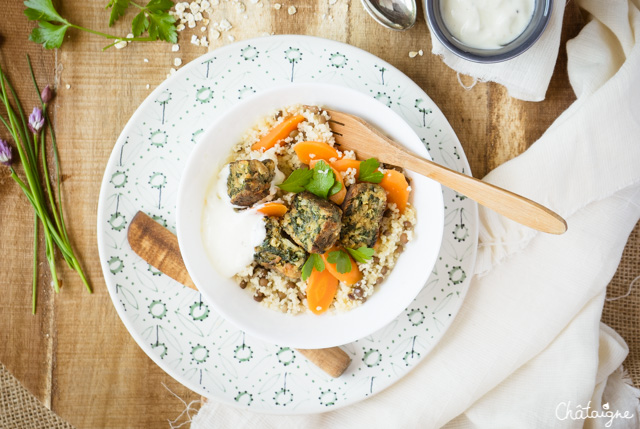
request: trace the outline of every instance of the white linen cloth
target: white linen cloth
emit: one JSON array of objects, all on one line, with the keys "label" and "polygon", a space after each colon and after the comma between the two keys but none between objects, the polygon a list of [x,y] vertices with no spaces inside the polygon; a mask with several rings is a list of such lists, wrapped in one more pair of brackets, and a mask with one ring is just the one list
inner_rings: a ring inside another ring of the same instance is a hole
[{"label": "white linen cloth", "polygon": [[492,64],[480,64],[460,58],[450,51],[431,33],[432,47],[432,53],[440,56],[449,67],[462,74],[471,76],[482,82],[491,81],[505,86],[512,97],[528,101],[540,101],[544,99],[556,63],[560,41],[561,30],[566,0],[554,0],[552,13],[546,28],[544,32],[536,43],[521,55],[508,61]]},{"label": "white linen cloth", "polygon": [[[527,152],[492,171],[484,180],[515,191],[557,210],[568,221],[569,231],[560,236],[537,233],[481,207],[481,238],[477,269],[460,312],[445,336],[434,349],[409,375],[384,391],[365,401],[325,414],[305,416],[279,416],[255,414],[208,401],[193,420],[192,428],[442,428],[508,428],[601,427],[632,428],[639,427],[638,391],[625,382],[621,365],[629,350],[621,337],[599,322],[607,284],[615,272],[629,234],[640,217],[640,0],[579,0],[579,4],[593,17],[577,37],[567,44],[570,81],[579,98]],[[584,412],[610,416],[582,419]]]}]

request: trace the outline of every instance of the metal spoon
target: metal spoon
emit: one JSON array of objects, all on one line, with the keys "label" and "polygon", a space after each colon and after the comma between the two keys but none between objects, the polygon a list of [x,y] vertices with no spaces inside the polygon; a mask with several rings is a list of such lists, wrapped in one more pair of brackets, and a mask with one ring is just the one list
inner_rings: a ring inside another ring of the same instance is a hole
[{"label": "metal spoon", "polygon": [[412,27],[416,23],[417,9],[416,0],[361,0],[365,10],[369,13],[372,18],[385,27],[395,30],[406,30]]}]

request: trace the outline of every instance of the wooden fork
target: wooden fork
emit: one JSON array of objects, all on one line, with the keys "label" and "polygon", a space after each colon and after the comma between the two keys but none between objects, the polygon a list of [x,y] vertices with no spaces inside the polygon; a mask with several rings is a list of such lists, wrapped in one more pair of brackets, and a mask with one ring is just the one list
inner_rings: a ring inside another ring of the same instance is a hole
[{"label": "wooden fork", "polygon": [[519,223],[543,232],[562,235],[567,229],[567,224],[563,218],[549,209],[522,196],[450,169],[416,155],[393,141],[362,119],[353,115],[333,110],[326,110],[331,117],[330,124],[340,150],[353,150],[361,159],[376,158],[381,162],[409,169],[430,178]]}]

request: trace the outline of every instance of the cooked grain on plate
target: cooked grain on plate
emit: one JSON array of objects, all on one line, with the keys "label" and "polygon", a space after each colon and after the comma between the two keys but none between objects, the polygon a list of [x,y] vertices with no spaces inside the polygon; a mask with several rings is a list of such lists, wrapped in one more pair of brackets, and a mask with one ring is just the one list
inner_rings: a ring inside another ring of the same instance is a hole
[{"label": "cooked grain on plate", "polygon": [[[375,160],[357,160],[354,153],[337,149],[330,127],[330,118],[327,112],[316,106],[293,105],[285,107],[259,120],[234,147],[228,161],[230,165],[227,186],[228,197],[237,210],[256,210],[264,214],[264,241],[254,249],[254,261],[233,277],[261,305],[290,314],[297,314],[309,311],[319,314],[328,311],[347,311],[366,302],[392,270],[405,245],[412,240],[416,214],[412,204],[407,204],[403,211],[387,199],[388,192],[401,192],[406,199],[411,189],[407,183],[406,190],[386,186],[383,179],[384,167]],[[359,170],[363,161],[375,174],[360,181]]]}]

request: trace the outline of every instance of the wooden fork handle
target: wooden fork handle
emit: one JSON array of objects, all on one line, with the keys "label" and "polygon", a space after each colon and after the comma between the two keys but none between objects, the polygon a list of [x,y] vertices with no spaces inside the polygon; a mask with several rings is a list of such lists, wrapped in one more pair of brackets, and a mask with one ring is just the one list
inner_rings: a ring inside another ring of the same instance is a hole
[{"label": "wooden fork handle", "polygon": [[[409,153],[396,145],[398,165],[414,171],[432,179],[507,217],[521,224],[546,233],[559,234],[566,232],[567,228],[566,221],[556,213],[542,205],[520,195],[450,169],[428,160]],[[395,164],[390,159],[388,163]]]},{"label": "wooden fork handle", "polygon": [[[131,221],[128,231],[128,241],[134,252],[140,256],[145,261],[173,279],[190,288],[197,290],[185,266],[179,249],[177,237],[140,210]],[[332,377],[339,377],[349,365],[351,360],[348,354],[338,347],[308,350],[304,349],[296,350],[309,360]]]},{"label": "wooden fork handle", "polygon": [[[567,230],[567,224],[563,218],[549,209],[531,200],[517,194],[447,168],[426,159],[420,157],[401,146],[359,117],[338,111],[328,110],[333,122],[338,125],[341,149],[346,150],[354,150],[359,157],[364,159],[374,157],[382,162],[409,169],[432,179],[521,224],[547,233],[562,234]],[[336,127],[332,126],[334,133]]]}]

